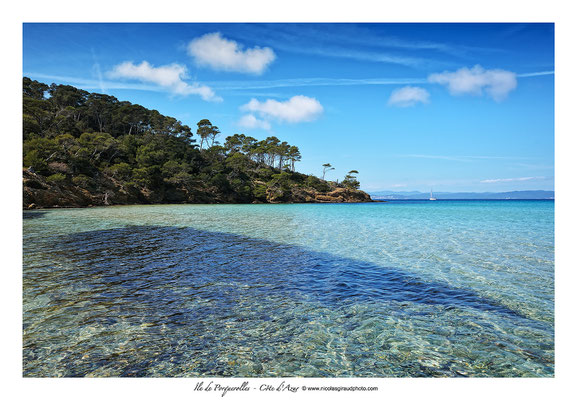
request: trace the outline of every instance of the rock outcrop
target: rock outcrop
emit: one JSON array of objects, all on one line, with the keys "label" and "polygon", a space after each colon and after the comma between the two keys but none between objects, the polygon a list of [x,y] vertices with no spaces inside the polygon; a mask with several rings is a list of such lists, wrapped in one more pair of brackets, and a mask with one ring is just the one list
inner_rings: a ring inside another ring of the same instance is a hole
[{"label": "rock outcrop", "polygon": [[[47,178],[28,169],[23,169],[23,209],[70,207],[81,207],[136,204],[187,203],[239,203],[238,199],[232,194],[224,194],[212,189],[196,188],[192,190],[179,189],[156,191],[126,187],[112,178],[104,175],[100,176],[96,184],[90,187],[81,187],[67,180],[56,182],[50,182]],[[266,202],[271,203],[348,203],[369,202],[373,201],[367,193],[359,190],[347,188],[336,188],[328,192],[319,192],[314,189],[294,186],[283,190],[272,188],[266,189]],[[264,185],[264,182],[256,181],[256,184]]]},{"label": "rock outcrop", "polygon": [[87,190],[74,186],[63,186],[50,183],[42,176],[34,173],[28,170],[24,170],[23,177],[23,205],[25,209],[38,208],[67,207],[84,207],[92,205],[104,205],[103,198],[100,202]]},{"label": "rock outcrop", "polygon": [[365,202],[371,202],[372,200],[369,194],[360,190],[344,188],[337,188],[329,193],[321,194],[315,194],[315,202],[323,202],[340,203],[344,202],[348,203]]}]

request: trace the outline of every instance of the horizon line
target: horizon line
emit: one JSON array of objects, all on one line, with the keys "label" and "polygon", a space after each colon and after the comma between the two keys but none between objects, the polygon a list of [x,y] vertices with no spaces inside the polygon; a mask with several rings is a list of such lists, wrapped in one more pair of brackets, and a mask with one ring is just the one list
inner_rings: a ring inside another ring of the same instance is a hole
[{"label": "horizon line", "polygon": [[[546,189],[532,189],[528,190],[515,190],[497,191],[499,192],[491,191],[478,192],[476,191],[440,191],[434,193],[436,194],[459,194],[463,193],[472,194],[498,194],[503,193],[526,192],[555,192],[554,188],[550,190]],[[387,189],[383,189],[369,190],[365,189],[365,191],[369,193],[384,192],[388,192],[400,194],[405,193],[422,194],[426,195],[430,192],[422,192],[418,190],[412,190],[398,191]]]}]

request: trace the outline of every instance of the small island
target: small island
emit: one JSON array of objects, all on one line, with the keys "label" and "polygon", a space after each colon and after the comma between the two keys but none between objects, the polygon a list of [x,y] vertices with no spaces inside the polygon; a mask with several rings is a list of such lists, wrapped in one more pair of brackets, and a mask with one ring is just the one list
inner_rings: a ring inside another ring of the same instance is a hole
[{"label": "small island", "polygon": [[222,145],[216,140],[221,134],[219,128],[206,119],[199,120],[195,135],[190,127],[171,117],[165,116],[156,111],[104,94],[92,93],[67,85],[46,84],[24,77],[23,85],[23,208],[82,207],[116,205],[182,203],[304,203],[371,202],[371,197],[359,189],[358,171],[350,171],[341,182],[324,180],[324,174],[333,167],[328,163],[323,165],[323,179],[297,172],[294,165],[301,159],[299,148],[272,136],[260,141],[244,134],[236,134],[226,137]]}]

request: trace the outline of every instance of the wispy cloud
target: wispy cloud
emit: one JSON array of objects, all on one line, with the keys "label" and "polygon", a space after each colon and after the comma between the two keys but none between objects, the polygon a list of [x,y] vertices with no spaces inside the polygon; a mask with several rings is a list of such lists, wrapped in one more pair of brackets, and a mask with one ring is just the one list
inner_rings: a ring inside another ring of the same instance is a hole
[{"label": "wispy cloud", "polygon": [[496,101],[501,101],[505,99],[510,92],[516,88],[517,84],[516,74],[512,72],[498,69],[486,70],[479,65],[477,65],[470,69],[465,67],[453,72],[446,71],[442,73],[430,74],[428,80],[432,83],[436,83],[447,86],[451,94],[456,95],[462,95],[466,94],[473,95],[481,95],[486,93]]},{"label": "wispy cloud", "polygon": [[294,79],[265,80],[257,81],[217,81],[207,82],[207,84],[220,90],[252,90],[291,87],[335,86],[349,86],[372,85],[396,85],[425,84],[429,81],[425,79],[415,78],[379,78],[363,79],[335,78],[298,78]]},{"label": "wispy cloud", "polygon": [[311,121],[319,117],[324,110],[318,99],[300,95],[291,97],[289,100],[282,102],[271,99],[262,102],[254,98],[250,100],[248,104],[242,105],[240,110],[259,113],[261,117],[272,118],[283,122],[294,123]]},{"label": "wispy cloud", "polygon": [[453,161],[464,162],[472,162],[482,160],[523,160],[530,159],[527,157],[501,156],[484,156],[456,155],[436,155],[414,154],[406,154],[404,155],[396,155],[399,157],[415,158],[434,159]]},{"label": "wispy cloud", "polygon": [[520,78],[533,77],[549,75],[553,75],[556,73],[553,71],[543,71],[541,72],[525,73],[521,74],[517,74],[517,77]]},{"label": "wispy cloud", "polygon": [[543,180],[546,178],[541,176],[539,177],[530,177],[510,178],[490,179],[488,179],[480,181],[482,183],[493,183],[514,182],[528,181],[539,180]]},{"label": "wispy cloud", "polygon": [[388,101],[388,106],[406,107],[416,106],[419,103],[428,104],[430,95],[428,91],[424,89],[419,87],[410,86],[406,86],[399,89],[394,90],[391,95]]},{"label": "wispy cloud", "polygon": [[[276,49],[301,54],[319,55],[328,57],[345,58],[415,67],[437,66],[446,67],[455,64],[447,61],[446,54],[471,60],[472,54],[502,51],[498,49],[476,48],[458,45],[445,42],[438,42],[427,40],[412,40],[395,36],[378,33],[369,28],[354,24],[324,24],[320,26],[312,24],[253,24],[242,25],[242,29],[237,29],[233,32],[236,37],[250,38],[259,37],[262,42]],[[419,52],[419,58],[413,55]]]},{"label": "wispy cloud", "polygon": [[[277,88],[290,87],[338,86],[354,86],[373,85],[377,86],[406,85],[418,85],[433,84],[426,78],[389,78],[385,77],[381,78],[327,78],[315,77],[313,78],[279,79],[277,80],[251,80],[219,81],[205,82],[210,86],[220,90],[253,90]],[[523,78],[543,76],[555,74],[554,71],[537,72],[521,74],[516,75],[517,78]]]},{"label": "wispy cloud", "polygon": [[157,67],[153,66],[146,61],[142,61],[139,65],[127,61],[115,66],[112,70],[107,73],[108,77],[114,79],[131,79],[154,84],[167,89],[174,94],[182,95],[186,96],[192,94],[199,95],[203,100],[210,101],[222,101],[222,98],[216,95],[210,87],[196,83],[190,84],[184,81],[187,76],[187,70],[185,66],[176,63]]},{"label": "wispy cloud", "polygon": [[450,52],[454,47],[447,43],[430,41],[431,40],[412,40],[390,35],[385,35],[366,28],[361,25],[349,24],[325,24],[321,25],[307,24],[283,24],[282,26],[275,25],[272,30],[265,25],[262,27],[268,31],[268,37],[290,43],[298,42],[299,38],[307,42],[315,41],[324,44],[335,43],[333,44],[353,45],[353,47],[365,47],[369,46],[384,49],[427,50],[434,50],[442,52]]},{"label": "wispy cloud", "polygon": [[539,163],[541,164],[527,163],[515,163],[514,166],[516,167],[520,167],[524,169],[542,170],[553,169],[554,169],[554,165],[549,164],[545,164]]},{"label": "wispy cloud", "polygon": [[99,84],[99,88],[102,93],[106,93],[105,85],[103,83],[103,75],[101,70],[100,63],[98,62],[94,48],[91,48],[91,50],[93,61],[93,68],[92,66],[93,74],[97,77]]},{"label": "wispy cloud", "polygon": [[[386,45],[387,39],[382,37],[376,37],[365,30],[359,30],[352,25],[340,24],[334,29],[319,28],[309,24],[277,24],[273,25],[260,24],[256,25],[244,25],[242,30],[234,31],[235,36],[251,39],[258,36],[262,42],[277,49],[294,53],[339,58],[344,58],[410,66],[424,65],[430,63],[429,59],[400,54],[391,50],[391,48],[402,49],[407,48],[400,39],[393,39],[389,41],[391,45]],[[366,49],[368,45],[376,48],[372,50]],[[364,49],[352,51],[354,47]],[[385,52],[383,46],[390,48]],[[360,36],[365,37],[364,41]]]},{"label": "wispy cloud", "polygon": [[[310,78],[285,79],[271,80],[249,80],[215,81],[204,82],[205,85],[218,91],[236,91],[248,96],[263,96],[274,97],[263,93],[258,93],[259,90],[292,87],[340,86],[361,86],[365,85],[386,86],[409,85],[423,85],[432,84],[425,78],[327,78]],[[28,71],[23,75],[36,79],[41,79],[75,85],[86,90],[105,90],[123,89],[149,91],[166,91],[166,88],[155,85],[114,80],[94,79],[88,79],[77,77],[53,75]],[[555,71],[543,71],[516,75],[519,78],[526,78],[553,75]],[[245,91],[258,91],[252,93]]]},{"label": "wispy cloud", "polygon": [[333,49],[325,47],[320,48],[308,47],[303,51],[306,52],[329,57],[355,59],[355,60],[366,61],[381,63],[402,65],[412,67],[429,65],[430,61],[423,58],[381,52],[361,51],[352,51],[349,49]]},{"label": "wispy cloud", "polygon": [[32,72],[24,72],[23,75],[34,79],[40,79],[50,83],[60,83],[75,85],[79,88],[86,90],[91,90],[100,89],[104,86],[107,90],[114,89],[148,91],[161,92],[166,90],[156,85],[150,85],[139,83],[135,83],[120,81],[87,79],[76,77],[56,75]]},{"label": "wispy cloud", "polygon": [[267,47],[262,48],[258,47],[243,49],[243,46],[235,41],[224,38],[220,32],[216,32],[204,35],[191,41],[188,46],[188,54],[193,57],[196,63],[201,66],[206,66],[217,70],[232,71],[255,74],[262,74],[270,64],[275,60],[276,56],[273,50]]}]

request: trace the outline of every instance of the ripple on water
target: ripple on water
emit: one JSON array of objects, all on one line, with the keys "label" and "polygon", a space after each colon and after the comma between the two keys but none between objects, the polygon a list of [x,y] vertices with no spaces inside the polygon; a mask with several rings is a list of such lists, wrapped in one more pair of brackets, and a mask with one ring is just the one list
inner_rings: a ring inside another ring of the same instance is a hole
[{"label": "ripple on water", "polygon": [[[146,225],[64,234],[25,245],[24,284],[24,376],[454,376],[551,376],[553,372],[553,325],[519,305],[441,280],[429,280],[413,271],[317,251],[301,246],[252,238],[238,234],[210,232],[191,228]],[[443,258],[432,256],[423,262],[440,263]]]}]

